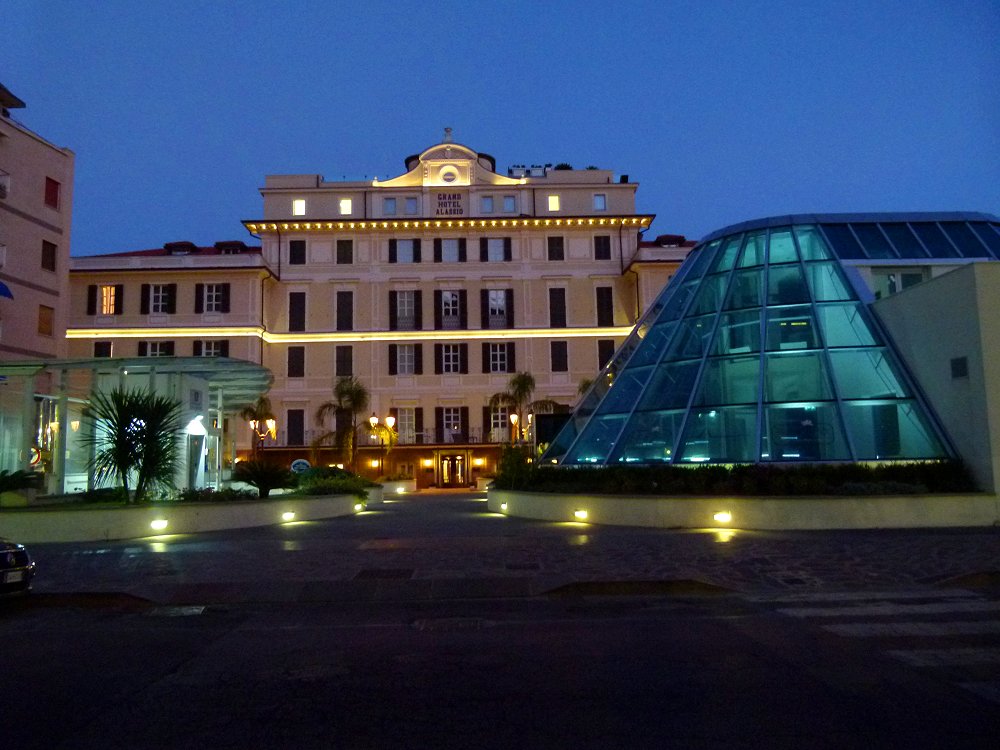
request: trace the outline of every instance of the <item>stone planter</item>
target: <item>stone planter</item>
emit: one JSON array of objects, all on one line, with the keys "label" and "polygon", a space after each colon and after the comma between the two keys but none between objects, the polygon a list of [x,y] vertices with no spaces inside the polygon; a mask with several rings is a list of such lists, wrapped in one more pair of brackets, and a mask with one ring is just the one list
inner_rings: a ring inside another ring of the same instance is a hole
[{"label": "stone planter", "polygon": [[391,499],[395,495],[407,493],[411,493],[416,491],[416,479],[409,479],[407,480],[395,480],[382,482],[383,496]]},{"label": "stone planter", "polygon": [[494,481],[494,477],[477,477],[476,482],[476,487],[477,491],[487,491],[489,485]]},{"label": "stone planter", "polygon": [[382,504],[383,500],[383,494],[384,488],[381,486],[367,488],[367,506],[369,507]]}]

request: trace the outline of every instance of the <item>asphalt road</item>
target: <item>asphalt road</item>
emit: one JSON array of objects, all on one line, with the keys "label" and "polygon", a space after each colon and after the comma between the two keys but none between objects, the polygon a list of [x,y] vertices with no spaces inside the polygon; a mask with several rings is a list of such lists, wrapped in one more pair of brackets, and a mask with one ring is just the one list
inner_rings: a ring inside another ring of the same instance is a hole
[{"label": "asphalt road", "polygon": [[[996,748],[1000,734],[1000,598],[988,574],[979,588],[907,582],[878,554],[869,566],[886,569],[881,579],[813,585],[819,563],[793,562],[789,546],[836,548],[866,571],[865,549],[916,545],[911,535],[746,536],[748,547],[732,547],[709,536],[518,522],[484,514],[471,497],[420,498],[364,517],[301,526],[100,545],[41,545],[33,549],[43,569],[32,597],[0,601],[0,736],[5,747],[43,750],[102,748],[621,748]],[[921,536],[927,546],[988,546],[996,537],[946,532]],[[761,573],[756,586],[723,586],[725,565],[751,565]],[[773,571],[758,559],[768,549]]]}]

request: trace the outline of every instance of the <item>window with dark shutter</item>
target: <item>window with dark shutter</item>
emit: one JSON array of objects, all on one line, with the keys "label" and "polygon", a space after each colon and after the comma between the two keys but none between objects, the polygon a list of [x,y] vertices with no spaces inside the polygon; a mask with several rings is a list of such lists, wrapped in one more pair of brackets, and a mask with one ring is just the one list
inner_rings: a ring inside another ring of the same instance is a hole
[{"label": "window with dark shutter", "polygon": [[353,315],[353,291],[338,291],[336,294],[336,331],[349,331],[354,330]]},{"label": "window with dark shutter", "polygon": [[349,239],[339,239],[336,244],[336,264],[353,264],[353,240]]},{"label": "window with dark shutter", "polygon": [[306,262],[306,240],[291,240],[289,243],[289,265],[304,265]]},{"label": "window with dark shutter", "polygon": [[204,306],[205,284],[201,283],[197,283],[195,286],[195,306],[194,313],[199,314],[204,312]]},{"label": "window with dark shutter", "polygon": [[147,283],[141,284],[141,291],[140,314],[149,314],[150,308],[151,285]]},{"label": "window with dark shutter", "polygon": [[193,356],[200,357],[203,355],[203,341],[199,340],[195,340],[193,343],[192,352]]},{"label": "window with dark shutter", "polygon": [[97,285],[88,285],[87,293],[86,314],[89,315],[96,315],[97,311]]},{"label": "window with dark shutter", "polygon": [[597,340],[598,350],[598,369],[602,369],[610,362],[615,350],[615,344],[613,340]]},{"label": "window with dark shutter", "polygon": [[565,288],[549,288],[549,307],[550,327],[555,328],[563,328],[567,326]]},{"label": "window with dark shutter", "polygon": [[549,261],[564,261],[564,238],[560,236],[558,237],[547,237],[547,257]]},{"label": "window with dark shutter", "polygon": [[335,375],[338,377],[347,377],[353,375],[353,347],[349,345],[337,345],[335,348]]},{"label": "window with dark shutter", "polygon": [[551,372],[568,372],[568,345],[566,341],[552,341],[550,344]]},{"label": "window with dark shutter", "polygon": [[611,256],[611,237],[608,235],[599,235],[594,237],[594,256],[596,260],[610,260]]},{"label": "window with dark shutter", "polygon": [[609,286],[600,286],[596,288],[596,301],[597,325],[601,327],[609,327],[614,325],[613,288]]},{"label": "window with dark shutter", "polygon": [[288,296],[289,310],[288,331],[306,331],[306,292],[290,292]]},{"label": "window with dark shutter", "polygon": [[114,285],[114,315],[122,315],[124,310],[124,284]]},{"label": "window with dark shutter", "polygon": [[397,359],[398,355],[398,345],[394,344],[388,344],[388,375],[396,375],[398,372],[398,363]]},{"label": "window with dark shutter", "polygon": [[300,409],[289,409],[286,413],[286,444],[290,446],[301,446],[305,444],[304,418],[304,410]]},{"label": "window with dark shutter", "polygon": [[514,307],[514,289],[505,289],[505,296],[506,328],[515,328]]},{"label": "window with dark shutter", "polygon": [[287,352],[287,376],[291,378],[299,378],[304,377],[305,367],[305,346],[289,346]]},{"label": "window with dark shutter", "polygon": [[512,373],[516,372],[515,349],[515,342],[509,342],[505,345],[507,346],[507,372]]},{"label": "window with dark shutter", "polygon": [[112,355],[112,342],[108,341],[98,341],[94,343],[93,356],[96,358],[110,358]]},{"label": "window with dark shutter", "polygon": [[221,298],[219,302],[219,312],[224,313],[230,313],[230,283],[225,283],[220,285],[220,290]]}]

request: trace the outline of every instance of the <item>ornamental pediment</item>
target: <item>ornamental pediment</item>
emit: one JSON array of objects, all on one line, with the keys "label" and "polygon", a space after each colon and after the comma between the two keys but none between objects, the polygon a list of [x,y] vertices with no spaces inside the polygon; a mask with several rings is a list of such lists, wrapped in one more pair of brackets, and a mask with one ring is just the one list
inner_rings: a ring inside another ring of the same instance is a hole
[{"label": "ornamental pediment", "polygon": [[[377,179],[373,180],[373,187],[395,188],[404,187],[443,188],[468,187],[474,185],[514,185],[523,184],[523,180],[508,177],[496,173],[494,160],[463,145],[447,140],[427,149],[415,157],[407,159],[408,172],[392,179],[381,181]],[[450,137],[450,129],[446,129],[446,137]]]}]

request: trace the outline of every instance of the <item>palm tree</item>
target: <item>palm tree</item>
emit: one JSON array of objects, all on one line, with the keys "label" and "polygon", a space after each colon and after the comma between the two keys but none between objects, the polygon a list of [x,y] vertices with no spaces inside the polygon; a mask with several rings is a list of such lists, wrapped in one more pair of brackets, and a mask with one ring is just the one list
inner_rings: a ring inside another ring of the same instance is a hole
[{"label": "palm tree", "polygon": [[[257,430],[262,425],[266,424],[267,420],[271,420],[275,419],[270,400],[266,395],[260,395],[254,403],[246,406],[239,412],[239,417],[247,422],[254,421],[258,424]],[[257,432],[254,438],[252,452],[256,455],[263,440]]]},{"label": "palm tree", "polygon": [[317,408],[316,419],[319,424],[323,424],[331,415],[335,420],[338,413],[350,413],[350,427],[339,423],[335,430],[325,432],[313,441],[315,448],[334,437],[343,454],[349,457],[350,468],[354,471],[356,460],[356,442],[355,438],[358,426],[358,416],[367,410],[370,398],[368,390],[360,380],[353,376],[338,378],[333,391],[334,399],[323,403]]},{"label": "palm tree", "polygon": [[518,435],[518,441],[522,434],[526,434],[528,427],[523,418],[525,410],[529,413],[542,412],[550,412],[558,406],[558,402],[550,399],[531,400],[537,383],[530,372],[520,372],[512,376],[505,391],[493,394],[490,398],[488,404],[491,409],[506,408],[512,413],[517,415]]},{"label": "palm tree", "polygon": [[91,426],[83,439],[84,443],[93,445],[95,449],[89,465],[98,481],[121,482],[128,500],[133,498],[130,494],[130,482],[134,476],[134,499],[141,502],[153,489],[174,486],[174,478],[180,459],[178,436],[180,429],[180,404],[176,401],[148,390],[129,390],[117,388],[109,392],[98,392],[92,395],[85,414]]}]

